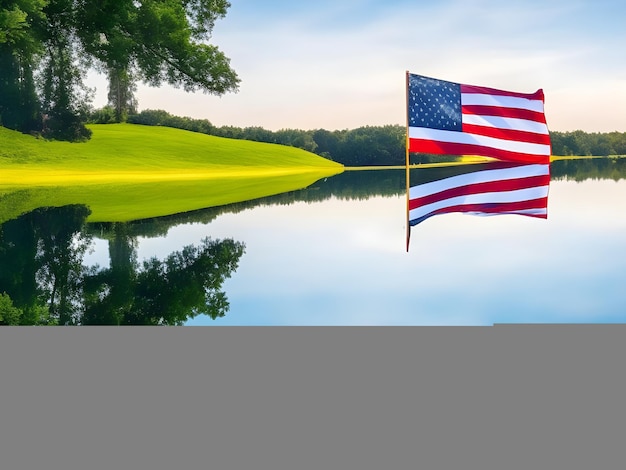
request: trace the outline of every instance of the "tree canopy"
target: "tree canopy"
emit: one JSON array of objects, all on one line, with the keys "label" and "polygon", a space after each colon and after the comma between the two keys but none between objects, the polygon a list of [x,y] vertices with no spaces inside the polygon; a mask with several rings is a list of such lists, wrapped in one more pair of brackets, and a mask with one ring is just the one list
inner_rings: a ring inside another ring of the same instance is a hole
[{"label": "tree canopy", "polygon": [[225,16],[230,3],[224,0],[11,0],[0,5],[0,82],[3,92],[0,97],[0,124],[17,130],[41,132],[49,137],[79,141],[90,136],[84,125],[91,94],[83,80],[90,65],[106,73],[109,80],[109,101],[115,112],[115,120],[119,122],[136,109],[134,94],[138,80],[155,87],[165,83],[191,91],[200,91],[218,95],[237,90],[240,79],[230,66],[230,61],[218,47],[209,43],[215,21]]}]

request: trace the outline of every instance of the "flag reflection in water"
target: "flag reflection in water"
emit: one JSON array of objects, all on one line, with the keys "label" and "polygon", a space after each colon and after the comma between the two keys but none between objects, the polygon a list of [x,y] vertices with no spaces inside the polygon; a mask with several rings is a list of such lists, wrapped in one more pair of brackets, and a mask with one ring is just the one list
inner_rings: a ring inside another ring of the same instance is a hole
[{"label": "flag reflection in water", "polygon": [[414,226],[435,215],[450,213],[467,213],[479,215],[515,214],[547,219],[547,206],[550,177],[550,164],[530,164],[494,161],[487,163],[459,165],[435,168],[426,168],[412,171],[408,197],[408,221],[410,226]]}]

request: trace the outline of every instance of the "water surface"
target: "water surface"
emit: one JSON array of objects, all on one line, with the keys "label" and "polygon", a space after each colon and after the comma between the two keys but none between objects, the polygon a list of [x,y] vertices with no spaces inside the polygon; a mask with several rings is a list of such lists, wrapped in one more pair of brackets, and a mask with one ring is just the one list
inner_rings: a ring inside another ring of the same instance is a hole
[{"label": "water surface", "polygon": [[[245,248],[236,258],[237,267],[223,270],[223,277],[212,293],[222,294],[229,305],[214,319],[204,313],[182,322],[189,325],[490,325],[496,323],[587,323],[622,322],[626,321],[626,166],[623,161],[553,162],[546,220],[510,214],[484,218],[466,214],[448,214],[433,216],[413,228],[409,253],[405,247],[406,213],[404,170],[349,172],[320,181],[305,189],[269,198],[153,220],[121,224],[85,224],[79,233],[85,237],[84,251],[74,255],[77,263],[92,270],[90,279],[100,283],[95,291],[113,308],[132,310],[137,305],[150,305],[154,313],[160,306],[138,298],[147,294],[130,271],[140,271],[142,261],[153,258],[154,272],[164,272],[167,258],[190,245],[198,247],[207,236],[216,243],[229,239]],[[9,221],[5,225],[0,291],[17,290],[8,279],[12,276],[6,232]],[[46,279],[48,292],[37,297],[49,301],[54,277],[37,273],[31,285]],[[85,295],[78,286],[69,300],[79,312]],[[413,169],[412,178],[419,179],[426,172]],[[164,287],[176,281],[163,276]],[[80,236],[71,243],[78,248]]]}]

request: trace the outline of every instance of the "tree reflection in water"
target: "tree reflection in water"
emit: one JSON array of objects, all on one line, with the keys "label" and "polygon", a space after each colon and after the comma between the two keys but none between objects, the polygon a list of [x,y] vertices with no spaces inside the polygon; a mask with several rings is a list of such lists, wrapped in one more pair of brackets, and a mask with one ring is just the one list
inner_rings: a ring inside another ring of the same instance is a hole
[{"label": "tree reflection in water", "polygon": [[244,245],[231,239],[215,240],[206,237],[199,246],[187,246],[161,260],[154,258],[139,263],[136,255],[137,243],[131,224],[121,223],[109,224],[107,235],[109,242],[110,266],[104,270],[98,266],[89,268],[83,265],[83,258],[92,245],[93,237],[84,228],[90,210],[81,204],[57,208],[41,208],[4,223],[0,228],[0,324],[123,325],[181,325],[189,319],[201,314],[215,318],[224,316],[230,307],[226,295],[222,290],[222,284],[237,269],[239,260],[245,250]]}]

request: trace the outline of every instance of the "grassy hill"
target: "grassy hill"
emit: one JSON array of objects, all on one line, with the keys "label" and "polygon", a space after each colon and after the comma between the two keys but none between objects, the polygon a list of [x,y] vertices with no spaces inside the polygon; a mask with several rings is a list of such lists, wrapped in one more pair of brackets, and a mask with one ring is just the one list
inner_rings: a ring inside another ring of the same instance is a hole
[{"label": "grassy hill", "polygon": [[321,178],[342,172],[344,166],[300,149],[278,145],[223,138],[163,127],[151,127],[127,124],[91,125],[93,138],[84,144],[40,140],[0,127],[0,222],[43,205],[58,206],[69,204],[86,204],[93,210],[89,221],[125,221],[165,215],[252,199],[306,187]]}]

